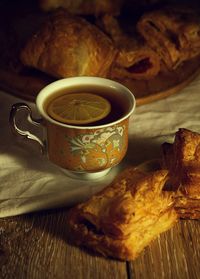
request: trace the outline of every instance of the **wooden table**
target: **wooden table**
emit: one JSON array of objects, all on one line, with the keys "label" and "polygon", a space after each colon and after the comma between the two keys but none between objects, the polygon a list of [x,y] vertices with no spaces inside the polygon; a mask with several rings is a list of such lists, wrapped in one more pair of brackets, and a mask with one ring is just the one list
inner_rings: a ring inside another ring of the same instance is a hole
[{"label": "wooden table", "polygon": [[[111,259],[106,259],[89,253],[76,247],[72,246],[68,243],[66,208],[40,212],[14,217],[4,218],[0,218],[0,278],[19,279],[63,279],[69,278],[74,279],[123,279],[127,278],[134,279],[190,279],[200,279],[200,221],[180,221],[174,228],[158,237],[155,241],[151,243],[135,261],[129,262],[124,262]],[[23,1],[30,5],[29,1]],[[12,84],[16,85],[12,78]]]},{"label": "wooden table", "polygon": [[184,279],[196,279],[200,278],[200,221],[181,221],[171,230],[163,234],[153,242],[143,252],[135,261],[129,262],[123,262],[111,259],[106,259],[89,253],[76,247],[71,246],[68,242],[68,238],[66,230],[67,219],[66,217],[67,209],[60,209],[56,210],[46,211],[19,216],[0,219],[0,278],[8,278],[21,279],[25,278],[32,279],[59,278],[82,279],[123,279],[125,278],[136,279],[140,278],[145,279],[177,278]]}]

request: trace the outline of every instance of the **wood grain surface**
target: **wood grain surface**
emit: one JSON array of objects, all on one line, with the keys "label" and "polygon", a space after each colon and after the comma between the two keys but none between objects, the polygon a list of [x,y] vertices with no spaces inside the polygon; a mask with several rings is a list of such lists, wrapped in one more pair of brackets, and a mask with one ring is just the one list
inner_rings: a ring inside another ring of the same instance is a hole
[{"label": "wood grain surface", "polygon": [[[64,279],[68,278],[73,279],[186,279],[200,279],[200,221],[194,221],[180,220],[174,228],[161,235],[151,243],[151,245],[145,249],[135,261],[125,262],[103,258],[73,246],[68,242],[67,225],[67,208],[45,211],[19,216],[0,219],[0,278],[4,279]],[[178,92],[200,73],[200,58],[188,62],[183,65],[174,72],[162,74],[150,81],[145,82],[128,80],[126,81],[120,81],[130,88],[136,96],[138,106],[147,103],[157,100]],[[10,94],[14,94],[24,99],[34,101],[40,89],[54,79],[50,78],[36,72],[24,72],[20,75],[1,66],[2,59],[0,59],[0,87],[5,90]],[[6,15],[0,19],[0,24],[6,19]],[[20,29],[23,24],[18,26]]]},{"label": "wood grain surface", "polygon": [[127,278],[134,279],[167,279],[171,278],[190,279],[199,279],[200,271],[200,222],[182,220],[171,230],[163,234],[152,242],[150,246],[146,248],[136,260],[131,262],[125,262],[103,258],[73,246],[68,243],[66,209],[61,209],[57,210],[46,211],[14,217],[4,218],[0,219],[0,278],[31,279],[49,279],[57,278],[62,279],[66,278],[77,279],[123,279]]}]

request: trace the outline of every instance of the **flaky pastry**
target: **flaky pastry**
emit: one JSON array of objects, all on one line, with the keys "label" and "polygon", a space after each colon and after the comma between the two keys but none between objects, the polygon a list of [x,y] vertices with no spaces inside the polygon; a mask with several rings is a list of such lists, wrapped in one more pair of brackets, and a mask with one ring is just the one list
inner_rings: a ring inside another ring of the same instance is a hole
[{"label": "flaky pastry", "polygon": [[178,131],[175,136],[174,144],[166,143],[162,144],[163,156],[163,167],[169,170],[170,179],[169,182],[171,189],[176,192],[175,199],[175,207],[181,218],[187,218],[196,219],[200,218],[200,134],[189,130],[181,128]]},{"label": "flaky pastry", "polygon": [[32,36],[23,49],[21,53],[21,60],[25,66],[33,67],[58,78],[76,76],[98,76],[105,77],[108,72],[116,54],[116,52],[110,39],[95,26],[91,24],[82,18],[70,15],[65,10],[58,10],[51,14],[37,33]]},{"label": "flaky pastry", "polygon": [[142,38],[136,33],[133,35],[129,35],[121,28],[119,23],[116,18],[109,15],[104,15],[101,20],[101,26],[106,33],[111,37],[116,47],[119,51],[116,57],[114,65],[111,71],[111,77],[114,78],[131,78],[140,80],[142,79],[147,80],[152,78],[157,75],[160,70],[160,60],[158,55],[151,49],[147,46]]},{"label": "flaky pastry", "polygon": [[101,192],[95,195],[86,202],[79,205],[71,209],[68,218],[69,235],[71,236],[71,240],[77,245],[84,246],[103,255],[123,260],[134,260],[146,246],[161,233],[169,229],[175,224],[177,217],[173,207],[172,195],[168,192],[162,192],[163,186],[168,177],[168,172],[163,170],[148,174],[132,168],[131,168],[119,175],[115,181]]},{"label": "flaky pastry", "polygon": [[158,53],[165,63],[170,70],[177,68],[180,64],[182,62],[197,56],[200,54],[200,22],[198,14],[193,10],[188,7],[184,8],[180,5],[181,6],[168,7],[157,10],[144,14],[140,19],[137,24],[137,28],[139,32],[145,39],[148,44]]}]

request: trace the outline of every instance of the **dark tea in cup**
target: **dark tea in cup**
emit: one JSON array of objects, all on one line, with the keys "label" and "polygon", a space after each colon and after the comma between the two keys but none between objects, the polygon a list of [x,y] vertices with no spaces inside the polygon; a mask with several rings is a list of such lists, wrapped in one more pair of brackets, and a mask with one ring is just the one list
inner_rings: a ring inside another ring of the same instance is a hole
[{"label": "dark tea in cup", "polygon": [[81,126],[87,125],[92,126],[103,125],[114,122],[124,116],[128,108],[128,107],[125,101],[115,88],[106,88],[102,86],[76,86],[74,87],[66,88],[57,91],[53,94],[45,101],[44,108],[48,115],[55,120],[63,123]]}]

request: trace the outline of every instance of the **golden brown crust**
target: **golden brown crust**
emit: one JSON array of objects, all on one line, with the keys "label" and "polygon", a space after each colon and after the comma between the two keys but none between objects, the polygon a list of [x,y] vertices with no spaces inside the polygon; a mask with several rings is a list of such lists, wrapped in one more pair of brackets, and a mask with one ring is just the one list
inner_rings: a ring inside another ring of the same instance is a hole
[{"label": "golden brown crust", "polygon": [[157,236],[162,232],[173,226],[177,219],[173,206],[172,195],[168,192],[162,192],[163,185],[168,177],[168,172],[164,170],[155,172],[147,175],[142,172],[132,168],[126,171],[122,174],[109,186],[86,202],[79,205],[71,210],[69,214],[69,229],[72,240],[75,244],[87,247],[103,255],[124,260],[134,260],[142,250]]},{"label": "golden brown crust", "polygon": [[160,56],[166,64],[169,69],[173,69],[177,68],[180,63],[187,60],[192,58],[198,56],[200,52],[200,27],[199,16],[194,11],[187,7],[188,8],[179,7],[176,6],[172,7],[168,7],[164,9],[152,11],[152,12],[144,14],[138,22],[137,24],[137,28],[140,34],[145,38],[147,42]]},{"label": "golden brown crust", "polygon": [[80,17],[71,16],[65,10],[59,10],[50,15],[48,19],[41,28],[28,42],[21,53],[21,60],[25,65],[36,68],[57,78],[65,77],[89,75],[90,76],[106,76],[116,54],[116,52],[109,38],[96,27]]},{"label": "golden brown crust", "polygon": [[[200,134],[182,128],[176,133],[175,138],[173,145],[163,144],[163,148],[164,152],[163,160],[165,165],[170,171],[171,182],[175,189],[179,188],[184,194],[195,197],[200,198],[200,173],[199,175],[200,167]],[[166,146],[169,148],[166,151]]]},{"label": "golden brown crust", "polygon": [[111,77],[115,79],[116,78],[125,78],[142,79],[147,80],[152,78],[157,75],[160,70],[160,60],[158,55],[151,49],[146,45],[142,38],[138,36],[138,34],[131,35],[127,35],[121,28],[118,21],[113,17],[109,15],[105,15],[101,20],[101,26],[106,33],[111,37],[116,47],[119,51],[114,64],[111,71]]},{"label": "golden brown crust", "polygon": [[175,206],[181,217],[189,216],[189,211],[191,214],[191,218],[194,219],[194,216],[198,217],[200,209],[200,134],[186,129],[179,129],[175,136],[175,139],[173,144],[164,143],[162,146],[163,154],[163,167],[169,169],[170,179],[170,184],[173,191],[176,191],[176,198]]},{"label": "golden brown crust", "polygon": [[39,0],[39,4],[41,9],[45,11],[48,11],[53,10],[60,7],[64,8],[73,14],[86,15],[91,15],[89,14],[95,15],[106,14],[119,15],[123,2],[122,0],[113,1],[111,0]]},{"label": "golden brown crust", "polygon": [[175,207],[176,211],[180,218],[185,219],[200,219],[200,199],[197,198],[193,198],[187,195],[184,195],[181,191],[177,191],[176,195],[175,196]]},{"label": "golden brown crust", "polygon": [[176,211],[178,215],[181,219],[188,219],[195,220],[200,219],[200,212],[199,210],[189,209],[191,208],[187,209],[179,208],[176,207]]}]

